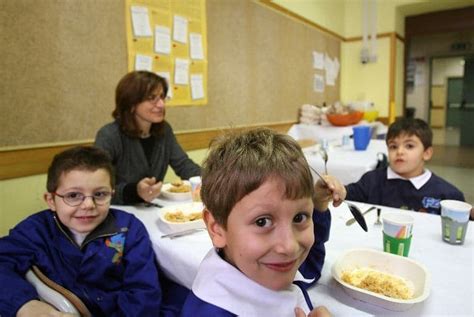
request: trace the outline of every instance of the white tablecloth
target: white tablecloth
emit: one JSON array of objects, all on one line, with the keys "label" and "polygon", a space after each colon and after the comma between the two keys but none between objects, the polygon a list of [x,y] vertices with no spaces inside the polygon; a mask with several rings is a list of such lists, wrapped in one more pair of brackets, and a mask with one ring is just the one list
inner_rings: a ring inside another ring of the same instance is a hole
[{"label": "white tablecloth", "polygon": [[[348,207],[344,204],[337,208],[330,208],[333,217],[330,239],[326,245],[327,254],[321,278],[316,285],[309,290],[314,305],[325,305],[336,316],[359,316],[382,315],[411,316],[474,316],[474,294],[473,285],[474,269],[473,260],[474,222],[470,223],[464,245],[451,245],[441,241],[441,218],[437,216],[415,212],[410,212],[415,219],[412,242],[409,257],[425,265],[431,274],[431,291],[429,297],[423,302],[415,305],[405,312],[392,312],[371,304],[352,299],[331,276],[331,267],[344,251],[354,248],[370,248],[382,251],[382,227],[373,225],[375,218],[375,210],[366,215],[369,230],[366,234],[356,223],[349,227],[344,224],[351,216]],[[169,277],[190,289],[200,261],[212,246],[206,230],[201,232],[171,240],[167,238],[161,238],[162,233],[157,226],[159,209],[154,207],[113,206],[117,208],[126,210],[136,215],[145,225],[150,235],[159,264]],[[409,212],[382,206],[382,214],[390,211],[397,212]],[[365,211],[368,205],[358,204]]]},{"label": "white tablecloth", "polygon": [[[324,121],[322,125],[294,124],[289,130],[287,134],[291,136],[296,140],[305,139],[310,139],[322,144],[324,139],[330,142],[334,142],[341,143],[343,136],[349,136],[353,135],[353,129],[352,129],[355,125],[342,127],[334,126]],[[383,137],[387,131],[387,126],[377,121],[369,123],[365,121],[362,121],[356,125],[369,125],[374,129],[374,135]]]},{"label": "white tablecloth", "polygon": [[[368,148],[364,151],[358,151],[354,150],[352,138],[349,144],[344,146],[330,143],[327,152],[328,156],[327,169],[328,174],[335,176],[345,185],[358,181],[362,175],[371,170],[375,169],[377,162],[377,157],[378,153],[382,153],[387,154],[387,148],[384,140],[371,139]],[[320,145],[303,148],[304,153],[309,165],[316,169],[320,174],[324,173],[324,162],[321,155],[318,151]]]}]

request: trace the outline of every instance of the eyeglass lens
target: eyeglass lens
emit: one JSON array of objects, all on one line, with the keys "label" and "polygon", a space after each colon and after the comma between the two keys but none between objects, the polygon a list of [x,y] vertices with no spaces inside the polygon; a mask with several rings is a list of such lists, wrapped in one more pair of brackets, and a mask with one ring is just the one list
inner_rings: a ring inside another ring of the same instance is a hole
[{"label": "eyeglass lens", "polygon": [[66,204],[70,205],[71,206],[77,206],[81,204],[87,197],[91,197],[96,205],[102,205],[106,204],[111,201],[112,194],[111,192],[105,191],[101,191],[93,194],[94,195],[87,196],[81,193],[77,192],[70,192],[63,195],[55,194],[58,196],[62,198]]}]

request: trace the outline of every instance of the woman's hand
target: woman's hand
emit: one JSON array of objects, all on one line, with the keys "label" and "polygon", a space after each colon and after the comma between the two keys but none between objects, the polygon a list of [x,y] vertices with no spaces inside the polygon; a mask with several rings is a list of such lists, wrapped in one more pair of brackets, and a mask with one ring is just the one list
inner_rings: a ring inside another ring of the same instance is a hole
[{"label": "woman's hand", "polygon": [[304,312],[301,308],[297,307],[295,309],[295,317],[331,317],[331,315],[327,308],[324,306],[321,306],[317,307],[310,312],[308,316],[306,316]]},{"label": "woman's hand", "polygon": [[329,204],[332,200],[335,207],[340,205],[344,200],[346,196],[346,190],[343,184],[337,179],[333,176],[329,175],[324,175],[323,177],[327,184],[327,185],[321,180],[319,178],[314,187],[315,193],[315,197],[313,202],[315,209],[322,212],[327,210]]},{"label": "woman's hand", "polygon": [[37,300],[31,300],[23,305],[17,312],[16,317],[65,317],[76,316],[73,314],[65,313],[57,310],[52,306],[44,302]]},{"label": "woman's hand", "polygon": [[155,177],[150,177],[152,178],[143,178],[137,185],[137,192],[140,197],[146,202],[150,202],[159,196],[160,192],[161,192],[162,182],[157,182]]}]

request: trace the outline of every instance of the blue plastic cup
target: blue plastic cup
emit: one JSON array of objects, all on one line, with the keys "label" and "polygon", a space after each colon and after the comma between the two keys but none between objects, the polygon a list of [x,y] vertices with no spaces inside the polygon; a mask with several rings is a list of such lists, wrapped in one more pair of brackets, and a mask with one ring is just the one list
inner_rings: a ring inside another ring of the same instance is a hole
[{"label": "blue plastic cup", "polygon": [[353,134],[354,144],[355,150],[362,151],[366,150],[370,141],[371,137],[371,128],[368,126],[356,126],[354,127],[353,128]]}]

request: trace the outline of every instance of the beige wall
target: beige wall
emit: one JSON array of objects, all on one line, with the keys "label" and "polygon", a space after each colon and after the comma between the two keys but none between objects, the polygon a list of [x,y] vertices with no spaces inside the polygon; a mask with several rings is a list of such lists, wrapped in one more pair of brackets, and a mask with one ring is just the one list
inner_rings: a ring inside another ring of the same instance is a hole
[{"label": "beige wall", "polygon": [[316,23],[321,26],[342,36],[344,35],[344,30],[345,22],[344,18],[338,18],[344,16],[345,4],[345,0],[326,0],[320,1],[296,0],[273,0],[273,2],[307,19]]},{"label": "beige wall", "polygon": [[376,63],[361,64],[360,59],[360,51],[363,44],[359,41],[343,43],[341,51],[341,99],[344,104],[353,101],[372,101],[379,112],[379,116],[388,117],[389,99],[389,57],[390,41],[388,37],[378,39],[377,44],[379,53]]}]

